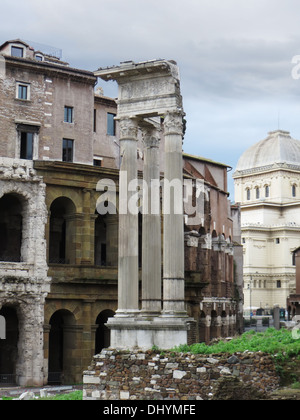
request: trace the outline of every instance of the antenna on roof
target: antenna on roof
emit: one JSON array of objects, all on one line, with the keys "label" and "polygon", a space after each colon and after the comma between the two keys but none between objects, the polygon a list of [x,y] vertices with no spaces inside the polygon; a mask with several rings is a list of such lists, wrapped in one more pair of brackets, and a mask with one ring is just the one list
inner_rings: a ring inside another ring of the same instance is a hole
[{"label": "antenna on roof", "polygon": [[33,41],[23,40],[27,43],[32,47],[33,47],[35,51],[39,51],[49,56],[54,57],[60,60],[62,59],[62,49],[44,44],[41,44]]}]

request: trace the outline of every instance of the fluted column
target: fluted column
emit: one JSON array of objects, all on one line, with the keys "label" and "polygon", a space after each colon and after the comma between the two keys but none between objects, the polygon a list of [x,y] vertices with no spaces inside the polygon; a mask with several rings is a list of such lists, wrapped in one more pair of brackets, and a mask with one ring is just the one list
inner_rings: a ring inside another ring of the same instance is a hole
[{"label": "fluted column", "polygon": [[180,316],[186,316],[185,307],[184,270],[184,230],[183,207],[183,171],[182,148],[183,126],[183,116],[182,112],[171,112],[166,114],[164,121],[165,151],[165,173],[164,196],[164,238],[163,243],[164,265],[163,284],[164,288],[163,301],[163,311],[165,315]]},{"label": "fluted column", "polygon": [[117,315],[131,315],[139,310],[138,301],[138,213],[130,211],[128,204],[130,200],[137,192],[129,191],[129,185],[133,180],[133,183],[137,181],[137,144],[138,124],[136,119],[132,118],[122,118],[119,120],[120,134],[121,162],[119,185],[119,246],[118,269],[118,308]]},{"label": "fluted column", "polygon": [[146,315],[158,315],[161,311],[161,224],[160,201],[160,179],[159,152],[160,136],[158,131],[153,125],[143,122],[140,126],[143,132],[144,150],[144,177],[143,200],[143,224],[142,247],[142,312]]}]

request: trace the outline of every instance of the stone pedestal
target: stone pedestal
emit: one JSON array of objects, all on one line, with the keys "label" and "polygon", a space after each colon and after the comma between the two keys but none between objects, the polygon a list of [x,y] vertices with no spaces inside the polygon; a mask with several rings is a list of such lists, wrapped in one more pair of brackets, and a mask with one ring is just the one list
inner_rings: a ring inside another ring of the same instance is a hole
[{"label": "stone pedestal", "polygon": [[135,317],[124,317],[122,320],[120,317],[116,317],[109,319],[108,326],[111,330],[111,348],[115,349],[128,350],[136,348],[145,350],[150,349],[155,346],[163,350],[171,349],[178,345],[187,343],[187,332],[189,328],[188,322],[183,322],[182,319],[158,317],[154,317],[148,320],[142,315]]}]

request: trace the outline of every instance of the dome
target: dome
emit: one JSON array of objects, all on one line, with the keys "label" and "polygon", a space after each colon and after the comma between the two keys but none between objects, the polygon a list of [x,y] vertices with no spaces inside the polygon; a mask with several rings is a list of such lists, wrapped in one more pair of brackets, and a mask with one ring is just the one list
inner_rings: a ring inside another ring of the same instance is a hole
[{"label": "dome", "polygon": [[268,137],[249,148],[241,157],[238,162],[236,169],[237,172],[241,172],[269,167],[275,164],[295,165],[300,167],[300,141],[293,139],[287,131],[278,130],[269,133]]}]

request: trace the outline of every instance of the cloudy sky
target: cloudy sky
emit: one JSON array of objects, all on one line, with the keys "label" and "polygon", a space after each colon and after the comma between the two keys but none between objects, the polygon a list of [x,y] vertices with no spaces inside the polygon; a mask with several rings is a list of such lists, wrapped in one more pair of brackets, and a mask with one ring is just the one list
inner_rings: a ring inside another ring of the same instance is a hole
[{"label": "cloudy sky", "polygon": [[[17,38],[54,46],[63,50],[63,59],[69,62],[71,66],[89,70],[115,65],[127,60],[140,61],[157,58],[175,59],[180,67],[182,91],[187,122],[187,130],[184,146],[185,152],[202,156],[225,163],[235,168],[240,155],[251,145],[266,137],[268,132],[279,128],[290,131],[294,138],[300,139],[300,80],[292,78],[292,58],[300,54],[300,0],[294,0],[82,0],[1,0],[0,43]],[[106,96],[116,96],[117,92],[115,84],[101,82]],[[229,173],[231,197],[233,201],[233,187]]]}]

